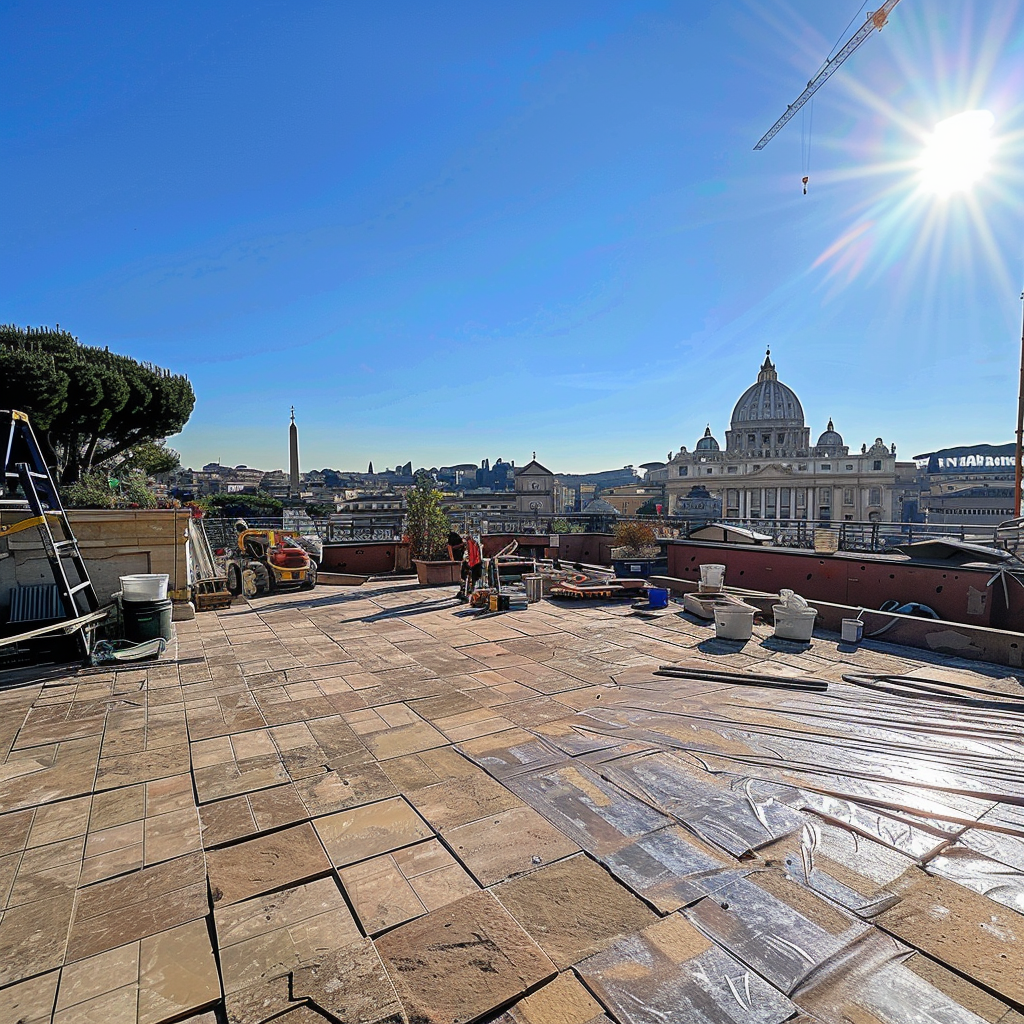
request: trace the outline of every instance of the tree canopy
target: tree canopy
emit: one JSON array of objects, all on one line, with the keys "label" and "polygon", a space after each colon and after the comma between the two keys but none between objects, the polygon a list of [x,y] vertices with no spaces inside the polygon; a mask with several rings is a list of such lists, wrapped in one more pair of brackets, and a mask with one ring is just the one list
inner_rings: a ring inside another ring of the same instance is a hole
[{"label": "tree canopy", "polygon": [[258,491],[254,493],[218,493],[205,498],[201,503],[210,514],[215,516],[256,518],[281,516],[283,512],[283,502],[266,492]]},{"label": "tree canopy", "polygon": [[410,540],[412,557],[427,560],[438,559],[444,555],[448,533],[451,529],[449,518],[441,505],[441,493],[427,474],[422,471],[417,474],[415,486],[406,495],[406,533]]},{"label": "tree canopy", "polygon": [[14,325],[0,325],[0,407],[28,412],[45,455],[62,483],[69,483],[135,448],[179,432],[188,420],[196,400],[188,377],[99,348],[80,344],[75,336],[58,328],[24,328]]}]

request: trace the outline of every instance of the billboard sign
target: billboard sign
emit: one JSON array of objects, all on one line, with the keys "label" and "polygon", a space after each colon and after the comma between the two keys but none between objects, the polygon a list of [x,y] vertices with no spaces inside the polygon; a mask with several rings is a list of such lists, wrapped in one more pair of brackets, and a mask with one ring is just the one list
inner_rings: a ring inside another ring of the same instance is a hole
[{"label": "billboard sign", "polygon": [[974,473],[1007,474],[1013,472],[1015,465],[1015,444],[1010,443],[1002,445],[992,445],[984,444],[944,449],[914,457],[920,467],[925,468],[929,474],[960,473]]}]

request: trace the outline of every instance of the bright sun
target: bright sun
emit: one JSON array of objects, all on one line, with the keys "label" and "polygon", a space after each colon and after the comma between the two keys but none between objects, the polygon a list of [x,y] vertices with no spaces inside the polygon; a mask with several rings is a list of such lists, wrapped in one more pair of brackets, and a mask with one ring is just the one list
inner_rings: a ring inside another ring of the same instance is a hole
[{"label": "bright sun", "polygon": [[940,196],[967,190],[984,175],[989,166],[994,147],[991,131],[994,121],[993,115],[988,110],[971,110],[956,115],[937,123],[917,163],[921,173],[921,185],[924,190]]}]

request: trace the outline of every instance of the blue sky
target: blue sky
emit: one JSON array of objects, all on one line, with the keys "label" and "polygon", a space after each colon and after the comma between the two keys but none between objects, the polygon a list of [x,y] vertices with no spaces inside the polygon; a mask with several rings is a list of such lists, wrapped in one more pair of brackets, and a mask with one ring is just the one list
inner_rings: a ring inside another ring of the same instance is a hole
[{"label": "blue sky", "polygon": [[[1024,247],[1024,10],[1016,0],[905,0],[816,97],[761,153],[751,148],[800,91],[858,12],[854,0],[478,4],[381,3],[59,4],[6,2],[0,8],[0,134],[0,321],[60,325],[83,340],[188,373],[198,394],[195,415],[173,444],[194,467],[214,459],[271,468],[286,464],[288,407],[296,405],[303,468],[423,465],[537,456],[556,470],[592,470],[659,459],[711,428],[722,439],[735,399],[753,379],[769,343],[781,378],[799,393],[814,435],[831,416],[852,447],[881,435],[905,457],[949,444],[1010,441],[1015,420]],[[991,171],[969,192],[942,199],[918,194],[914,161],[935,121],[974,107],[993,112],[998,146]],[[809,195],[798,183],[809,163]]]}]

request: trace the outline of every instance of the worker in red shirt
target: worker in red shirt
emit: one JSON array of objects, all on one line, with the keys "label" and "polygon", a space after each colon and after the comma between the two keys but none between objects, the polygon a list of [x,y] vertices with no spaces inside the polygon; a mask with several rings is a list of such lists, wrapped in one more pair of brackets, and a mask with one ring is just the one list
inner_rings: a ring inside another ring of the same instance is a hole
[{"label": "worker in red shirt", "polygon": [[482,549],[478,538],[470,534],[466,536],[465,561],[463,572],[463,577],[465,589],[460,596],[462,600],[467,600],[475,588],[482,575],[483,565]]}]

